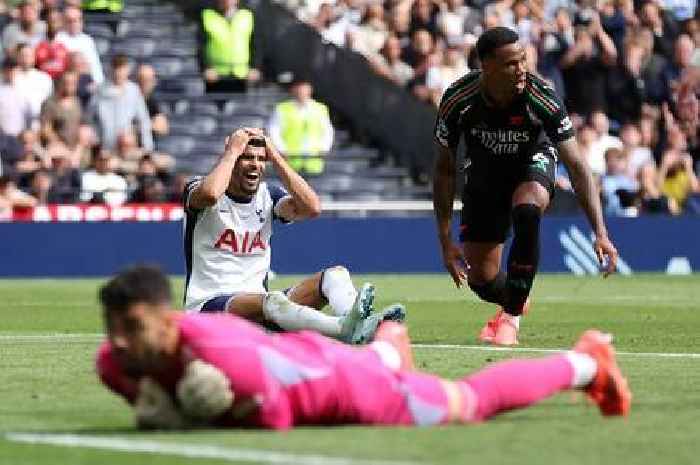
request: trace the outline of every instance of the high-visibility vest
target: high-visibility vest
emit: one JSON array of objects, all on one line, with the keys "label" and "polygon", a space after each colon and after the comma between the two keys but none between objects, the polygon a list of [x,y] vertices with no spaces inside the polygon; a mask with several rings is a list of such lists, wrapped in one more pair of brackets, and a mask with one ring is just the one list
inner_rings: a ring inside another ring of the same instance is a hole
[{"label": "high-visibility vest", "polygon": [[123,0],[82,0],[82,8],[85,10],[108,10],[113,13],[117,13],[122,11],[123,7]]},{"label": "high-visibility vest", "polygon": [[323,104],[312,100],[307,103],[308,108],[302,112],[295,101],[289,100],[278,104],[276,108],[280,118],[280,127],[281,137],[284,143],[290,166],[297,171],[303,171],[310,174],[319,174],[323,172],[324,164],[322,157],[324,129],[329,116],[328,108]]},{"label": "high-visibility vest", "polygon": [[249,71],[250,53],[250,45],[254,24],[254,18],[252,12],[246,9],[239,9],[230,20],[215,10],[205,9],[202,13],[202,24],[207,36],[205,47],[205,58],[207,65],[213,67],[220,76],[234,76],[239,79],[246,79]]}]

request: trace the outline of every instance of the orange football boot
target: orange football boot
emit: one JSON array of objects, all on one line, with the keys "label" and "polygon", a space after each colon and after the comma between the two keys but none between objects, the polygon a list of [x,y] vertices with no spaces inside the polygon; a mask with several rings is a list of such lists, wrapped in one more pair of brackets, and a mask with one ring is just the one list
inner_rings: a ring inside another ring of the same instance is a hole
[{"label": "orange football boot", "polygon": [[[501,317],[504,312],[503,308],[499,307],[495,315],[490,319],[487,322],[480,332],[478,337],[481,342],[490,343],[495,343],[501,345],[513,345],[513,343],[508,344],[504,344],[501,342],[495,342],[496,335],[501,321]],[[526,315],[529,311],[530,305],[530,300],[528,297],[523,307],[522,315]],[[499,339],[503,342],[506,339],[505,334]],[[517,328],[516,330],[516,337],[517,335]],[[517,339],[515,343],[517,345]]]},{"label": "orange football boot", "polygon": [[619,415],[627,415],[630,409],[632,396],[627,380],[622,374],[616,361],[615,350],[611,343],[612,335],[591,329],[584,332],[572,350],[591,356],[597,362],[597,372],[592,382],[584,390],[590,399],[597,404],[602,414],[606,416]]}]

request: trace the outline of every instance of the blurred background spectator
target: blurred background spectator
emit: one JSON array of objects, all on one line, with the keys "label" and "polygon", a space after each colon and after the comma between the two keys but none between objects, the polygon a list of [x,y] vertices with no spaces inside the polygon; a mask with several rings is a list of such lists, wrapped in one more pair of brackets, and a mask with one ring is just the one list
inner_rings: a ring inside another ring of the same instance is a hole
[{"label": "blurred background spectator", "polygon": [[0,102],[2,102],[2,108],[0,112],[0,132],[11,137],[16,137],[25,128],[31,124],[31,110],[30,103],[26,96],[18,89],[17,82],[17,78],[19,71],[19,66],[17,62],[14,58],[8,56],[4,60],[2,66],[2,83],[0,83]]},{"label": "blurred background spectator", "polygon": [[153,139],[151,129],[151,120],[142,94],[138,86],[128,79],[131,69],[128,57],[122,54],[116,54],[112,60],[111,69],[111,79],[105,82],[98,88],[89,105],[88,113],[90,118],[96,125],[99,139],[104,148],[110,150],[116,147],[118,138],[122,133],[132,130],[135,123],[140,140],[140,146],[149,151],[153,149]]},{"label": "blurred background spectator", "polygon": [[127,183],[125,178],[115,173],[115,166],[117,162],[114,158],[109,150],[102,148],[96,148],[91,169],[82,174],[81,185],[82,185],[81,200],[85,202],[105,204],[114,206],[124,203],[127,199]]},{"label": "blurred background spectator", "polygon": [[79,7],[70,6],[65,8],[64,15],[64,19],[65,29],[58,33],[56,40],[64,44],[69,52],[79,52],[86,61],[88,65],[93,82],[98,85],[105,81],[99,54],[94,39],[83,31],[83,14]]},{"label": "blurred background spectator", "polygon": [[[69,71],[63,73],[56,83],[55,92],[43,103],[40,116],[41,122],[41,133],[47,145],[51,145],[59,143],[74,149],[78,143],[79,132],[82,119],[82,107],[77,96],[78,76],[75,72]],[[80,161],[78,159],[73,165],[78,166]]]},{"label": "blurred background spectator", "polygon": [[88,11],[99,13],[118,13],[122,11],[123,7],[123,0],[82,0],[82,8]]},{"label": "blurred background spectator", "polygon": [[[330,104],[312,99],[313,87],[307,82],[290,86],[290,100],[274,82],[285,82],[265,55],[265,25],[256,17],[259,1],[213,0],[195,11],[190,24],[176,7],[182,2],[99,0],[39,0],[0,2],[0,57],[4,66],[0,93],[0,166],[15,190],[38,202],[107,201],[178,201],[187,175],[207,169],[220,149],[220,140],[238,126],[268,124],[271,135],[296,170],[314,176],[314,187],[329,198],[430,198],[429,178],[415,173],[399,155],[384,148],[382,138],[359,131],[337,109],[332,86],[318,89]],[[566,102],[583,153],[600,183],[608,214],[693,213],[700,211],[698,176],[700,165],[697,88],[691,78],[693,62],[700,67],[700,25],[696,0],[270,0],[284,6],[317,33],[326,58],[358,62],[398,87],[401,98],[414,98],[435,106],[447,86],[465,73],[480,66],[473,46],[482,30],[499,25],[517,29],[526,52],[528,70],[550,82]],[[566,171],[559,165],[554,210],[567,213],[577,209]],[[370,88],[366,106],[383,106],[384,94]],[[104,81],[101,61],[113,63],[109,81]],[[111,187],[93,190],[89,183]]]},{"label": "blurred background spectator", "polygon": [[160,103],[155,96],[154,92],[157,82],[156,74],[153,66],[146,64],[142,64],[138,66],[136,74],[136,80],[142,95],[144,97],[146,105],[151,121],[151,127],[154,136],[163,136],[167,135],[169,126],[167,116],[163,111]]},{"label": "blurred background spectator", "polygon": [[86,109],[97,87],[97,86],[90,73],[89,65],[85,59],[82,53],[78,51],[74,51],[69,54],[67,71],[75,72],[78,76],[78,83],[77,94],[80,100],[83,109]]},{"label": "blurred background spectator", "polygon": [[288,159],[289,163],[296,171],[312,175],[322,174],[324,167],[323,155],[332,147],[334,130],[330,120],[328,107],[312,98],[313,88],[308,80],[298,77],[290,85],[290,92],[293,98],[277,104],[269,122],[269,133],[273,143]]},{"label": "blurred background spectator", "polygon": [[59,78],[66,69],[68,65],[68,51],[63,43],[57,40],[57,36],[63,27],[63,15],[60,10],[52,8],[48,10],[46,22],[47,24],[46,38],[38,44],[35,51],[37,68],[46,73],[53,79]]},{"label": "blurred background spectator", "polygon": [[34,129],[39,129],[39,119],[42,103],[53,93],[53,82],[50,76],[44,72],[36,69],[34,49],[26,44],[22,44],[17,47],[16,53],[19,67],[15,81],[15,86],[22,96],[28,101],[30,110],[31,124]]},{"label": "blurred background spectator", "polygon": [[5,56],[14,56],[17,48],[20,44],[28,44],[33,50],[46,36],[46,23],[39,19],[39,13],[36,1],[21,1],[18,6],[18,17],[5,27],[2,33],[2,48]]},{"label": "blurred background spectator", "polygon": [[8,176],[0,176],[0,221],[7,221],[12,219],[12,213],[14,208],[26,208],[35,206],[37,203],[36,199],[32,196],[18,189],[17,188],[13,180]]},{"label": "blurred background spectator", "polygon": [[254,39],[255,19],[252,11],[246,8],[239,8],[238,0],[216,0],[217,9],[206,8],[202,11],[200,40],[201,44],[200,60],[208,92],[240,92],[245,90],[248,84],[257,82],[261,76],[258,69],[259,53],[256,55]]}]

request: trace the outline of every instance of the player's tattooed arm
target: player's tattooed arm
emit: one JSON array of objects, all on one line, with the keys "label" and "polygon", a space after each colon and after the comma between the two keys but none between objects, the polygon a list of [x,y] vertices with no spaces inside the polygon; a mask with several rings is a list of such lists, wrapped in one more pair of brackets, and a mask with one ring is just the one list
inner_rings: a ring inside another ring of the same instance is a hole
[{"label": "player's tattooed arm", "polygon": [[578,200],[582,207],[594,231],[596,238],[593,245],[599,261],[604,268],[605,277],[615,270],[617,261],[617,251],[608,237],[607,231],[603,217],[599,191],[591,171],[581,153],[575,138],[572,137],[559,143],[558,148],[561,157],[569,173],[572,184]]},{"label": "player's tattooed arm", "polygon": [[461,287],[466,279],[463,254],[460,248],[453,243],[451,237],[451,222],[455,192],[456,162],[456,157],[452,150],[436,143],[438,154],[435,164],[433,184],[433,204],[438,230],[438,237],[440,242],[444,265],[450,274],[457,287]]},{"label": "player's tattooed arm", "polygon": [[276,209],[276,213],[285,220],[296,221],[312,218],[319,216],[321,212],[321,203],[319,197],[310,185],[292,168],[289,165],[273,144],[269,137],[266,137],[266,145],[267,157],[273,166],[279,177],[284,187],[291,196],[282,200]]},{"label": "player's tattooed arm", "polygon": [[438,235],[441,242],[450,241],[450,229],[453,207],[455,191],[455,178],[456,174],[455,157],[450,149],[436,144],[437,148],[438,154],[435,164],[433,186],[433,204],[438,226]]},{"label": "player's tattooed arm", "polygon": [[226,138],[224,151],[214,168],[211,171],[197,186],[192,192],[188,201],[188,207],[196,209],[206,208],[214,205],[225,192],[229,184],[233,169],[238,158],[245,150],[250,138],[255,135],[262,135],[259,129],[249,128],[239,128]]}]

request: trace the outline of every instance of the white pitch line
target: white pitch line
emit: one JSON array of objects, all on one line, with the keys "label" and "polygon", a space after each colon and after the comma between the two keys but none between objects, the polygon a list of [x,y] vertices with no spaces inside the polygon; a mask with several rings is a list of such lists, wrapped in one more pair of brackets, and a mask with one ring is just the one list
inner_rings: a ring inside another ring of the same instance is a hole
[{"label": "white pitch line", "polygon": [[[0,334],[0,343],[5,341],[12,342],[99,342],[105,338],[104,334],[96,333],[67,333],[65,334]],[[419,344],[412,344],[412,348],[423,349],[438,350],[442,349],[449,350],[472,350],[479,351],[537,353],[556,353],[571,350],[568,348],[558,349],[515,347],[501,347],[470,345],[448,344]],[[700,358],[700,353],[660,353],[638,352],[619,352],[618,350],[617,355],[626,356],[654,357],[665,358]]]},{"label": "white pitch line", "polygon": [[41,342],[45,341],[50,342],[62,342],[73,341],[82,342],[86,341],[88,342],[97,341],[105,338],[105,335],[100,333],[65,333],[61,334],[0,334],[0,341],[25,342]]},{"label": "white pitch line", "polygon": [[[527,353],[527,352],[540,353],[560,353],[571,349],[520,348],[508,347],[478,346],[466,345],[437,344],[412,344],[412,348],[425,349],[438,349],[461,350],[470,350],[481,351]],[[616,351],[616,355],[625,356],[656,357],[663,358],[700,358],[700,353],[659,353],[637,352],[624,352]]]},{"label": "white pitch line", "polygon": [[31,444],[43,444],[56,446],[90,448],[122,452],[160,454],[202,459],[217,459],[235,462],[251,462],[264,464],[293,465],[303,464],[308,465],[419,465],[415,462],[409,462],[354,459],[350,458],[288,453],[253,449],[241,449],[221,446],[197,444],[175,443],[148,440],[68,434],[14,433],[7,433],[4,438],[10,441]]}]

